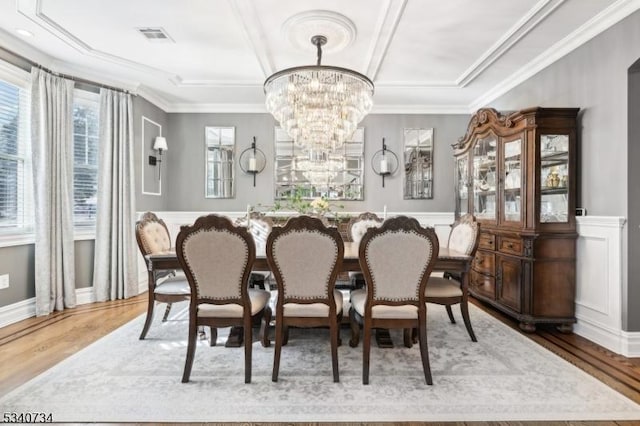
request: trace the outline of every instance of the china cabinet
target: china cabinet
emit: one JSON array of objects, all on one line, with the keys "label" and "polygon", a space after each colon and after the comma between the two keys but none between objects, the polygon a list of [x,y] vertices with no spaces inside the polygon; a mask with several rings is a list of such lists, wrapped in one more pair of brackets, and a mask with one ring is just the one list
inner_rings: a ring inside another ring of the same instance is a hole
[{"label": "china cabinet", "polygon": [[575,322],[576,238],[575,208],[576,186],[576,128],[577,108],[532,108],[506,114],[487,108],[478,111],[471,119],[465,136],[454,145],[455,171],[456,216],[472,212],[481,224],[479,247],[470,272],[470,291],[473,296],[492,305],[519,320],[521,329],[534,332],[538,323],[556,324],[561,331],[571,331]]}]

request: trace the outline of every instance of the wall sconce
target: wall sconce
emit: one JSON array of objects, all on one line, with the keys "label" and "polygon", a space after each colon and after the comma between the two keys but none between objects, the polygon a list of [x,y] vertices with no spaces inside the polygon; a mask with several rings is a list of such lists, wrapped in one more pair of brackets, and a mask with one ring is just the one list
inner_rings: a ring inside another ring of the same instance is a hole
[{"label": "wall sconce", "polygon": [[391,175],[397,171],[399,164],[397,156],[395,153],[387,149],[385,142],[385,137],[382,140],[382,149],[378,151],[373,155],[372,162],[372,168],[374,172],[382,177],[382,186],[385,187],[385,176]]},{"label": "wall sconce", "polygon": [[158,151],[158,158],[156,161],[155,157],[150,157],[148,162],[152,165],[158,164],[158,179],[161,180],[161,167],[162,159],[161,159],[163,151],[167,151],[168,147],[166,139],[161,136],[157,136],[154,141],[153,150]]},{"label": "wall sconce", "polygon": [[256,138],[254,135],[252,145],[242,152],[239,157],[239,165],[242,171],[245,173],[253,175],[253,186],[256,187],[256,175],[264,170],[266,163],[266,157],[262,150],[256,148]]}]

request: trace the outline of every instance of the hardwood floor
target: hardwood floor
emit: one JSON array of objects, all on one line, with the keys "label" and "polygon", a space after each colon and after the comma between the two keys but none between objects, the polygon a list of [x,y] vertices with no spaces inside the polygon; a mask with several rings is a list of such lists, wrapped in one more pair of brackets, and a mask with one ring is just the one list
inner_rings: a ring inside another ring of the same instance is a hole
[{"label": "hardwood floor", "polygon": [[[58,312],[45,317],[31,318],[0,329],[0,395],[3,395],[53,366],[146,311],[146,294],[122,301],[96,303]],[[640,358],[626,358],[611,352],[577,335],[561,333],[552,328],[540,328],[536,333],[524,335],[592,375],[636,402],[640,404]],[[640,425],[640,422],[601,421],[595,422],[470,422],[445,423],[449,425],[526,425],[548,424],[571,425]],[[519,331],[516,321],[476,301],[471,302],[514,329]],[[305,423],[309,425],[318,425],[321,423]],[[415,423],[402,423],[409,426]]]}]

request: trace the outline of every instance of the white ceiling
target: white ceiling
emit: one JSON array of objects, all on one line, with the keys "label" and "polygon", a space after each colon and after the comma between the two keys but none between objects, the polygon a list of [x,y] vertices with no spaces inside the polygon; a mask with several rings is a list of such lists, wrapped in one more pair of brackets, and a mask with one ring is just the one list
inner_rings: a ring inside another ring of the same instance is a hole
[{"label": "white ceiling", "polygon": [[[365,74],[375,82],[374,113],[469,113],[518,84],[639,8],[640,0],[187,0],[0,0],[0,46],[33,60],[55,71],[131,90],[142,95],[168,112],[265,112],[262,84],[271,73],[292,66],[315,64],[316,48],[306,41],[313,32],[328,33],[329,41],[324,51],[322,64],[350,68]],[[136,28],[162,27],[175,42],[161,43],[147,41]],[[32,37],[19,36],[15,29],[24,29],[34,33]]]}]

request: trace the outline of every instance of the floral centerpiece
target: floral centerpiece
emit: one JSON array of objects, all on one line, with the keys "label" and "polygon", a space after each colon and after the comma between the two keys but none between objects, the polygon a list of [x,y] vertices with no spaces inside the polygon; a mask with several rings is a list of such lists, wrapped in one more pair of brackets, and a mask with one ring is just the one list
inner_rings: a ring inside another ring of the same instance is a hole
[{"label": "floral centerpiece", "polygon": [[336,209],[343,209],[344,205],[337,205],[331,202],[324,196],[315,198],[311,200],[304,197],[304,192],[303,188],[298,187],[284,200],[275,202],[273,206],[265,206],[258,203],[259,208],[274,212],[281,211],[294,211],[300,214],[309,215],[326,216],[330,215],[338,219],[339,215]]}]

